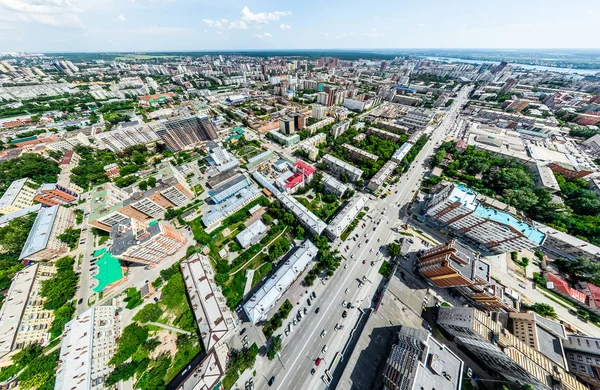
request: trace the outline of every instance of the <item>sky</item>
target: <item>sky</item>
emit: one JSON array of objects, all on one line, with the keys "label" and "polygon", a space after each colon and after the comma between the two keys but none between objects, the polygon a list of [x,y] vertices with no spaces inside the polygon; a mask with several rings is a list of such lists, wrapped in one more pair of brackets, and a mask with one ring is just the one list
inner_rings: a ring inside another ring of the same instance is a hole
[{"label": "sky", "polygon": [[600,48],[597,28],[600,17],[600,0],[393,0],[360,1],[354,0],[264,0],[258,1],[208,0],[0,0],[0,52],[66,52],[195,51],[296,49],[459,48]]}]

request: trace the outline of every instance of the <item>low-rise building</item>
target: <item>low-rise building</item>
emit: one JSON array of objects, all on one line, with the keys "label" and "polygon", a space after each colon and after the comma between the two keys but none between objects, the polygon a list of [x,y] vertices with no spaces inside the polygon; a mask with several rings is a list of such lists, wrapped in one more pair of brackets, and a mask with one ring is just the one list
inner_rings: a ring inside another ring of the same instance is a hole
[{"label": "low-rise building", "polygon": [[330,171],[337,175],[346,175],[349,181],[354,182],[359,181],[363,174],[362,170],[352,165],[329,154],[323,156],[322,161]]},{"label": "low-rise building", "polygon": [[408,154],[414,145],[413,143],[407,142],[400,146],[401,147],[395,151],[391,158],[391,160],[398,164],[400,164],[402,161]]},{"label": "low-rise building", "polygon": [[309,240],[305,240],[300,246],[295,248],[295,250],[272,275],[254,294],[243,306],[244,310],[252,324],[255,324],[265,317],[266,314],[275,306],[277,302],[292,284],[316,256],[318,252],[317,247]]},{"label": "low-rise building", "polygon": [[297,134],[286,135],[279,132],[275,130],[269,132],[269,135],[278,143],[284,146],[289,146],[294,145],[300,142],[300,136]]},{"label": "low-rise building", "polygon": [[551,193],[560,192],[560,187],[556,178],[553,173],[552,169],[547,166],[539,164],[536,164],[537,182],[537,186],[543,188],[547,189]]},{"label": "low-rise building", "polygon": [[74,225],[75,219],[74,213],[71,209],[56,205],[46,208],[41,209],[38,213],[31,230],[20,254],[19,260],[28,260],[32,261],[51,260],[69,251],[68,245],[64,242],[58,239],[58,236]]},{"label": "low-rise building", "polygon": [[60,356],[56,373],[55,390],[101,390],[109,388],[104,384],[105,377],[113,371],[114,367],[108,364],[116,350],[116,341],[120,333],[114,306],[104,306],[96,305],[81,313],[66,325],[60,349]]},{"label": "low-rise building", "polygon": [[269,228],[263,223],[261,219],[258,219],[237,235],[235,238],[242,248],[246,249],[255,244],[259,242],[266,234]]},{"label": "low-rise building", "polygon": [[229,198],[233,196],[243,189],[246,188],[252,184],[249,178],[243,174],[240,174],[220,184],[208,193],[209,197],[212,199],[215,204],[218,204]]},{"label": "low-rise building", "polygon": [[433,118],[433,113],[428,110],[420,110],[416,109],[408,112],[405,116],[400,119],[400,124],[414,130],[421,130],[425,128]]},{"label": "low-rise building", "polygon": [[324,172],[322,174],[322,178],[320,183],[324,186],[325,191],[332,194],[338,196],[336,197],[341,198],[346,191],[348,190],[348,186],[342,183],[335,178],[328,174]]},{"label": "low-rise building", "polygon": [[284,192],[278,191],[275,195],[285,208],[294,214],[301,224],[311,232],[316,235],[320,235],[324,231],[327,226],[322,220],[304,206],[292,196]]},{"label": "low-rise building", "polygon": [[593,260],[600,260],[600,247],[597,246],[569,234],[537,222],[533,225],[546,236],[542,246],[543,249],[559,257],[563,257],[574,260],[580,257],[584,257]]},{"label": "low-rise building", "polygon": [[397,342],[393,345],[383,371],[384,389],[389,390],[431,389],[440,390],[460,390],[462,382],[463,362],[457,355],[444,345],[435,340],[429,332],[423,329],[418,329],[402,326],[397,335]]},{"label": "low-rise building", "polygon": [[365,151],[359,148],[353,146],[349,144],[344,144],[342,147],[348,154],[352,160],[360,160],[365,159],[373,162],[378,160],[378,156],[371,153]]},{"label": "low-rise building", "polygon": [[341,211],[340,210],[327,226],[324,233],[332,240],[339,238],[346,229],[363,209],[366,206],[367,198],[360,194],[356,194]]},{"label": "low-rise building", "polygon": [[379,189],[392,174],[398,165],[397,163],[392,160],[388,160],[379,170],[372,178],[368,183],[367,187],[370,191],[375,192]]},{"label": "low-rise building", "polygon": [[49,332],[53,319],[53,311],[44,309],[45,298],[40,295],[42,282],[51,278],[57,272],[53,264],[36,263],[18,272],[14,277],[9,288],[0,311],[0,366],[4,367],[12,364],[11,357],[18,351],[30,344],[38,344],[45,346],[49,340]]},{"label": "low-rise building", "polygon": [[97,133],[93,136],[99,143],[114,152],[120,152],[128,147],[141,144],[146,144],[158,141],[159,137],[148,124],[141,123],[137,122],[127,122],[120,125],[119,128],[106,132]]},{"label": "low-rise building", "polygon": [[204,226],[210,229],[217,227],[223,219],[241,209],[254,200],[260,197],[262,193],[255,184],[249,187],[242,190],[235,196],[228,199],[220,204],[211,206],[208,213],[202,216],[202,222]]},{"label": "low-rise building", "polygon": [[396,142],[398,142],[402,137],[402,136],[391,132],[372,127],[369,127],[366,132],[367,135],[373,135],[386,140],[390,140]]},{"label": "low-rise building", "polygon": [[335,140],[337,138],[340,136],[349,129],[351,122],[348,120],[344,121],[342,121],[338,123],[333,125],[331,128],[331,134]]},{"label": "low-rise building", "polygon": [[263,163],[268,161],[276,157],[276,156],[272,151],[268,150],[266,151],[261,153],[249,159],[248,160],[246,166],[248,170],[250,170],[258,166]]},{"label": "low-rise building", "polygon": [[39,187],[39,185],[27,178],[23,178],[12,182],[0,199],[0,214],[8,214],[23,208],[29,207],[33,205],[33,201]]},{"label": "low-rise building", "polygon": [[64,205],[72,202],[78,199],[79,195],[74,191],[70,189],[61,186],[57,184],[50,183],[46,183],[41,185],[38,189],[37,193],[34,198],[34,201],[38,202],[47,206]]}]

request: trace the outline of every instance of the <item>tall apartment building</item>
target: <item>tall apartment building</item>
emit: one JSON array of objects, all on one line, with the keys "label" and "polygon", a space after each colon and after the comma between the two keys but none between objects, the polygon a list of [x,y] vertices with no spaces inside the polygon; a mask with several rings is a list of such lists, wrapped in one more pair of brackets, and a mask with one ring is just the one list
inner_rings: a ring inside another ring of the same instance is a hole
[{"label": "tall apartment building", "polygon": [[[566,390],[586,390],[587,388],[565,369],[537,350],[510,333],[506,326],[508,320],[506,314],[494,312],[488,315],[474,308],[456,307],[440,307],[438,313],[437,324],[452,336],[454,342],[467,354],[490,372],[495,373],[516,387],[531,385],[536,389],[543,390],[561,389]],[[546,342],[553,343],[553,338]],[[550,344],[546,348],[553,348]]]},{"label": "tall apartment building", "polygon": [[123,223],[113,226],[111,234],[112,244],[109,250],[113,255],[121,260],[145,264],[158,264],[168,256],[175,254],[187,241],[183,235],[177,231],[170,225],[153,220],[147,223],[136,221],[130,219]]},{"label": "tall apartment building", "polygon": [[545,237],[539,230],[517,218],[508,212],[485,206],[478,201],[478,194],[464,186],[451,183],[442,183],[432,195],[428,201],[426,215],[431,221],[450,230],[452,234],[462,236],[489,251],[497,253],[502,253],[524,249],[531,249],[542,245]]},{"label": "tall apartment building", "polygon": [[149,125],[145,124],[139,124],[136,122],[130,122],[127,124],[116,130],[94,134],[94,138],[101,144],[104,144],[109,149],[114,152],[119,152],[131,146],[141,144],[146,144],[154,142],[160,139],[159,137]]},{"label": "tall apartment building", "polygon": [[32,205],[38,189],[40,185],[26,178],[13,181],[6,191],[0,199],[0,214],[6,214],[26,208]]},{"label": "tall apartment building", "polygon": [[295,131],[295,127],[294,120],[291,118],[286,116],[279,119],[279,131],[280,133],[288,136],[293,134]]},{"label": "tall apartment building", "polygon": [[313,104],[312,106],[311,117],[315,119],[320,120],[324,119],[328,111],[328,109],[325,105],[317,104]]},{"label": "tall apartment building", "polygon": [[19,260],[29,260],[33,261],[50,260],[68,252],[69,248],[67,244],[58,239],[58,236],[74,225],[75,219],[74,213],[71,209],[56,205],[46,208],[41,209],[38,214],[19,257]]},{"label": "tall apartment building", "polygon": [[317,93],[317,103],[324,106],[330,106],[329,101],[329,95],[325,92],[321,92]]},{"label": "tall apartment building", "polygon": [[600,338],[575,334],[571,334],[563,344],[567,359],[569,370],[583,382],[594,388],[600,388]]},{"label": "tall apartment building", "polygon": [[104,383],[105,377],[115,369],[108,363],[116,351],[116,341],[119,336],[119,324],[115,315],[116,307],[95,305],[82,313],[66,325],[60,349],[60,355],[56,372],[55,390],[67,389],[74,390],[99,390],[110,389]]},{"label": "tall apartment building", "polygon": [[383,370],[384,390],[410,390],[414,389],[457,390],[461,389],[463,367],[463,361],[453,352],[444,345],[435,340],[430,333],[423,329],[418,329],[402,326],[397,335],[398,339],[392,348]]},{"label": "tall apartment building", "polygon": [[327,94],[327,102],[323,104],[328,106],[332,106],[336,104],[336,93],[338,89],[337,87],[329,85],[325,85],[324,89],[323,87],[323,92]]},{"label": "tall apartment building", "polygon": [[304,114],[298,113],[293,113],[292,116],[294,123],[294,128],[298,131],[304,129],[306,126],[306,117]]},{"label": "tall apartment building", "polygon": [[53,264],[36,263],[18,272],[13,279],[3,304],[0,310],[0,367],[4,367],[12,364],[11,357],[19,350],[30,344],[36,343],[45,346],[49,340],[49,332],[53,319],[53,311],[44,309],[45,298],[40,295],[42,282],[52,277],[57,272]]},{"label": "tall apartment building", "polygon": [[484,310],[499,310],[514,311],[514,305],[511,299],[504,295],[502,287],[497,285],[490,277],[490,265],[481,259],[478,252],[455,240],[446,243],[426,250],[420,254],[416,267],[420,274],[429,280],[429,282],[440,288],[453,288],[462,295],[469,299],[476,306]]},{"label": "tall apartment building", "polygon": [[219,137],[217,132],[209,117],[192,116],[190,117],[166,122],[155,129],[156,134],[163,140],[171,151],[177,152],[189,147],[197,145],[205,141],[213,140]]}]

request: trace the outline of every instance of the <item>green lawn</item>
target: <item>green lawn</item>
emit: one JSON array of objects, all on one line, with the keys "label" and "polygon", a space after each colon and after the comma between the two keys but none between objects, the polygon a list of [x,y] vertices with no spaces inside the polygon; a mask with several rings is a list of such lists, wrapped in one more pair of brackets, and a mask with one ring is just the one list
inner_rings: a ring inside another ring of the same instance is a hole
[{"label": "green lawn", "polygon": [[260,282],[263,277],[265,276],[272,270],[273,266],[271,263],[266,263],[256,270],[255,271],[253,276],[252,287],[253,287]]}]

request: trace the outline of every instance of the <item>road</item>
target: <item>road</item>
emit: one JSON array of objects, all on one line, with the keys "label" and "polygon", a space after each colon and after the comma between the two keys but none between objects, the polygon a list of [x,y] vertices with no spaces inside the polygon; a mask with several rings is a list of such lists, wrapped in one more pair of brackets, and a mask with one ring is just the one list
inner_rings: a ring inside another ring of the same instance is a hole
[{"label": "road", "polygon": [[[360,314],[359,308],[370,307],[373,295],[381,278],[378,273],[383,254],[379,253],[382,246],[392,241],[396,234],[390,229],[398,224],[401,213],[391,211],[402,209],[412,201],[427,168],[425,162],[435,151],[436,144],[443,139],[457,117],[460,108],[466,100],[469,91],[466,87],[455,100],[446,115],[436,127],[431,129],[431,138],[415,159],[409,171],[394,185],[387,187],[393,193],[383,200],[372,196],[367,205],[369,209],[368,216],[363,219],[365,226],[361,223],[353,233],[356,241],[351,237],[343,244],[338,240],[333,243],[333,248],[339,248],[345,259],[343,265],[325,285],[320,284],[314,289],[318,295],[310,308],[309,312],[284,340],[280,359],[273,360],[263,371],[263,378],[257,377],[256,388],[263,389],[269,388],[267,382],[272,376],[276,378],[272,388],[279,390],[288,389],[323,389],[327,387],[322,378],[325,368],[329,366],[336,353],[342,350]],[[342,319],[343,300],[351,301],[357,308],[348,310],[348,318]],[[357,286],[364,275],[367,281],[361,289]],[[334,331],[335,324],[344,325],[344,330]],[[324,359],[317,368],[315,363],[317,358]],[[314,314],[314,307],[320,307],[320,314]],[[313,376],[310,372],[312,368],[317,369]],[[343,250],[347,244],[351,248],[347,251]],[[321,338],[322,330],[328,332]],[[322,351],[327,344],[327,352]],[[371,260],[376,263],[371,267]]]}]

